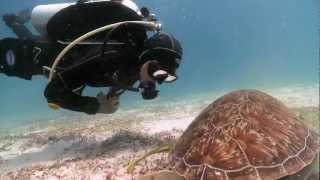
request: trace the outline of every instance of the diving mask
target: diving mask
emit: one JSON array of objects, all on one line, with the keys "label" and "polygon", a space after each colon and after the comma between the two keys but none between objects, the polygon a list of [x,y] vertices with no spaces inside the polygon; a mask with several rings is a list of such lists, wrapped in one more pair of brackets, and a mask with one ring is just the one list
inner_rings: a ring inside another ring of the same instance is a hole
[{"label": "diving mask", "polygon": [[166,83],[170,83],[175,81],[176,79],[177,81],[177,77],[174,72],[176,70],[163,65],[161,65],[158,61],[154,60],[150,60],[152,61],[148,61],[145,63],[143,65],[140,72],[140,77],[141,81],[143,81],[156,82],[160,84],[164,82]]}]

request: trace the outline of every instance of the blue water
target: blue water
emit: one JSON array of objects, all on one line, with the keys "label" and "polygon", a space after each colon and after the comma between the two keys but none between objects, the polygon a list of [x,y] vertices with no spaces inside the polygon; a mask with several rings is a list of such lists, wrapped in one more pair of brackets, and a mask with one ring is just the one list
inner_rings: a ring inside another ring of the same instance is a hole
[{"label": "blue water", "polygon": [[[176,83],[160,87],[162,102],[167,102],[205,93],[243,88],[274,88],[288,87],[298,85],[307,86],[318,84],[319,60],[319,1],[315,0],[267,0],[223,0],[206,0],[201,2],[193,0],[136,0],[138,5],[147,7],[156,14],[163,25],[165,31],[174,34],[182,43],[184,50],[183,64],[179,70],[179,79]],[[0,74],[0,81],[0,128],[10,128],[36,121],[45,121],[74,113],[62,110],[56,111],[50,110],[47,106],[43,93],[47,80],[42,77],[36,77],[31,81],[26,81]],[[31,8],[35,5],[58,2],[68,2],[59,0],[1,0],[0,14],[16,12],[25,8]],[[138,94],[129,93],[122,97],[121,106],[127,109],[137,105],[145,103]],[[13,33],[0,21],[0,38],[9,37],[14,37]],[[85,92],[93,96],[98,91],[94,89],[90,89]],[[148,103],[158,103],[159,99]]]}]

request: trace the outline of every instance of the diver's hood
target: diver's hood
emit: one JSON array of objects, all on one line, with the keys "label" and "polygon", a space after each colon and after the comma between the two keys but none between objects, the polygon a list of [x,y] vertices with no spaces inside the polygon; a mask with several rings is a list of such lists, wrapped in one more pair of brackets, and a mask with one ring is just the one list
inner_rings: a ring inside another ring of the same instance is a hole
[{"label": "diver's hood", "polygon": [[180,43],[173,35],[162,32],[154,35],[148,39],[145,43],[145,50],[139,55],[140,61],[144,62],[153,59],[159,60],[157,61],[164,63],[177,64],[175,65],[179,66],[183,53],[183,50]]},{"label": "diver's hood", "polygon": [[[180,65],[183,53],[183,50],[179,41],[173,37],[173,35],[161,32],[156,34],[148,39],[145,43],[145,50],[140,54],[139,58],[141,63],[143,63],[151,60],[155,60],[161,64],[162,70],[166,71],[167,73],[165,77],[165,82],[172,82],[176,80],[178,76],[174,73],[179,66]],[[155,74],[153,75],[155,76],[162,76],[163,72],[159,72]]]},{"label": "diver's hood", "polygon": [[71,40],[90,31],[102,26],[123,21],[133,21],[142,20],[142,16],[140,11],[137,5],[133,1],[129,0],[90,0],[85,2],[79,3],[66,3],[43,5],[38,5],[32,10],[31,19],[32,24],[39,33],[46,36],[51,39],[64,41],[67,40]]}]

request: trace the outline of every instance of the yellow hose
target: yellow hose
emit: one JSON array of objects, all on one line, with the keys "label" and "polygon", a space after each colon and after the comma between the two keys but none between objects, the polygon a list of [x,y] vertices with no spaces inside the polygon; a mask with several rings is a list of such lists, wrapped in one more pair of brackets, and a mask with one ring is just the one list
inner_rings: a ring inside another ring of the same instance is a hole
[{"label": "yellow hose", "polygon": [[49,82],[51,81],[54,75],[55,69],[57,65],[58,65],[62,58],[69,50],[82,41],[96,34],[118,26],[124,24],[135,24],[144,26],[149,28],[153,30],[157,30],[159,28],[159,24],[154,23],[156,22],[137,21],[123,21],[125,22],[121,22],[104,26],[96,29],[85,34],[79,37],[73,41],[61,51],[54,61],[54,62],[50,70],[49,77]]}]

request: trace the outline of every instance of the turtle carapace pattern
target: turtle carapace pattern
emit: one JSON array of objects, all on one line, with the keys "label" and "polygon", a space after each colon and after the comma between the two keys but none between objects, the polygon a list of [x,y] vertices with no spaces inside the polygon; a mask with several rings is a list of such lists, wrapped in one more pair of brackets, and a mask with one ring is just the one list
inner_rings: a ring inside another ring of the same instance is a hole
[{"label": "turtle carapace pattern", "polygon": [[320,144],[320,136],[306,127],[286,106],[276,99],[265,93],[255,90],[238,90],[230,93],[218,99],[201,112],[199,116],[193,121],[178,141],[169,156],[170,163],[177,174],[188,179],[223,180],[262,180],[277,179],[295,174],[313,162],[318,152]]}]

